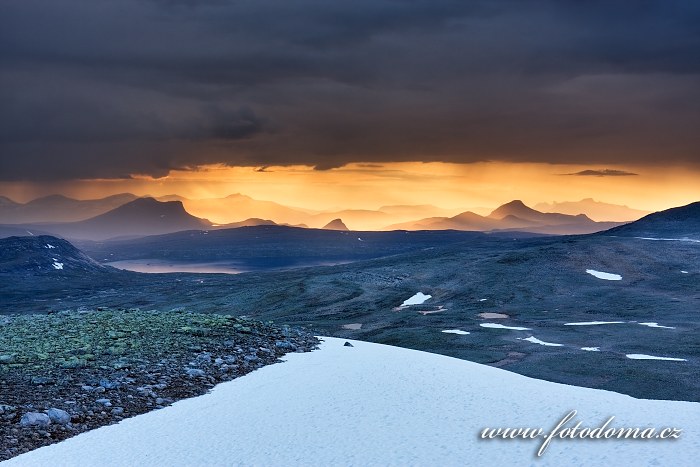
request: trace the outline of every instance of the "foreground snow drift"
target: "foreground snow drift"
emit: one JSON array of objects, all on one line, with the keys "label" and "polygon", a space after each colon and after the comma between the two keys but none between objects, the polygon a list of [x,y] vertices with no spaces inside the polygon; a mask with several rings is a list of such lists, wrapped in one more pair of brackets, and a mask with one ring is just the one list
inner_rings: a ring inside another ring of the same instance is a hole
[{"label": "foreground snow drift", "polygon": [[[220,384],[208,395],[181,401],[164,409],[132,418],[14,458],[6,466],[101,466],[312,465],[690,465],[700,453],[700,403],[640,400],[616,393],[545,382],[487,366],[428,353],[356,341],[346,347],[343,339],[326,338],[318,352],[288,355],[286,363],[268,366],[234,381]],[[543,428],[546,434],[571,410],[577,410],[581,427],[598,428],[614,415],[610,428],[674,427],[684,430],[678,440],[589,440],[553,439],[542,457],[535,456],[545,439],[493,440],[479,439],[483,428]]]}]

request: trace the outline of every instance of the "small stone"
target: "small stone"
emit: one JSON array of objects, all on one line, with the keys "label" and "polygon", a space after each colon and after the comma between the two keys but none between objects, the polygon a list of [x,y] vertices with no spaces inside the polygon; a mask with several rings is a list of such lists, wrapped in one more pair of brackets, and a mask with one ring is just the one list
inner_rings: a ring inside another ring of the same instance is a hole
[{"label": "small stone", "polygon": [[344,344],[345,347],[354,347],[351,343],[346,341]]},{"label": "small stone", "polygon": [[84,391],[90,392],[93,391],[94,388],[92,386],[86,385],[81,386],[81,388]]},{"label": "small stone", "polygon": [[71,417],[69,413],[61,409],[55,408],[51,408],[46,412],[51,421],[60,425],[65,425],[71,422]]},{"label": "small stone", "polygon": [[124,413],[124,409],[121,407],[116,407],[111,410],[111,414],[114,415],[121,415]]},{"label": "small stone", "polygon": [[48,415],[44,413],[30,412],[23,415],[20,421],[20,425],[25,427],[32,426],[42,426],[40,427],[48,426],[51,422],[51,421]]},{"label": "small stone", "polygon": [[105,379],[101,379],[99,382],[100,386],[107,389],[114,389],[120,386],[119,382],[115,382]]},{"label": "small stone", "polygon": [[293,351],[295,351],[297,347],[292,343],[288,341],[277,341],[276,340],[275,345],[277,348],[286,349]]},{"label": "small stone", "polygon": [[205,376],[206,373],[202,370],[200,369],[196,369],[190,368],[185,370],[189,377],[201,377]]},{"label": "small stone", "polygon": [[34,376],[36,377],[32,377],[31,382],[32,384],[39,385],[45,385],[54,384],[55,382],[52,378],[39,376]]},{"label": "small stone", "polygon": [[111,407],[112,405],[109,399],[103,398],[102,399],[98,399],[95,401],[96,403],[104,406],[105,407]]},{"label": "small stone", "polygon": [[5,354],[6,355],[0,355],[0,364],[8,364],[13,363],[14,359],[14,356]]}]

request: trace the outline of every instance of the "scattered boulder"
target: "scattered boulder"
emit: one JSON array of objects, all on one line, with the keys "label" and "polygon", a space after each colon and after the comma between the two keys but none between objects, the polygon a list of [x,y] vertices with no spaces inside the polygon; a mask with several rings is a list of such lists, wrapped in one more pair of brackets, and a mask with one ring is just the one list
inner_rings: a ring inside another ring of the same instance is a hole
[{"label": "scattered boulder", "polygon": [[204,377],[206,374],[203,370],[194,368],[187,368],[186,371],[187,375],[191,377]]},{"label": "scattered boulder", "polygon": [[51,422],[56,423],[62,425],[68,425],[71,421],[71,417],[69,413],[61,409],[55,408],[51,408],[46,412]]},{"label": "scattered boulder", "polygon": [[346,341],[344,344],[345,347],[354,347],[350,342]]},{"label": "scattered boulder", "polygon": [[20,421],[20,425],[24,427],[44,427],[48,426],[51,422],[50,418],[47,414],[43,413],[35,412],[28,412],[22,416]]}]

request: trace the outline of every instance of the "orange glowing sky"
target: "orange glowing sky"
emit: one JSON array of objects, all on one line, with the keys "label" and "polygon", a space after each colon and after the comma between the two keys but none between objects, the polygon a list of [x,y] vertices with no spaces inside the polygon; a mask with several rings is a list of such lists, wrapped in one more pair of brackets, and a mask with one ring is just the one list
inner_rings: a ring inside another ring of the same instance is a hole
[{"label": "orange glowing sky", "polygon": [[0,193],[22,203],[40,196],[57,193],[80,199],[97,198],[122,192],[158,196],[176,194],[193,199],[224,197],[233,193],[242,193],[256,199],[274,201],[285,205],[317,210],[354,209],[375,209],[383,205],[408,204],[429,204],[448,209],[463,210],[482,207],[491,208],[518,198],[530,205],[554,201],[575,201],[588,198],[650,211],[660,210],[700,200],[700,171],[683,167],[623,166],[606,166],[599,169],[628,171],[637,174],[633,176],[585,176],[567,175],[592,168],[588,166],[524,163],[473,163],[467,164],[406,162],[379,164],[352,164],[332,170],[318,171],[306,166],[270,167],[262,171],[248,167],[204,166],[196,170],[171,172],[168,176],[158,179],[136,176],[131,179],[97,180],[34,183],[0,182]]}]

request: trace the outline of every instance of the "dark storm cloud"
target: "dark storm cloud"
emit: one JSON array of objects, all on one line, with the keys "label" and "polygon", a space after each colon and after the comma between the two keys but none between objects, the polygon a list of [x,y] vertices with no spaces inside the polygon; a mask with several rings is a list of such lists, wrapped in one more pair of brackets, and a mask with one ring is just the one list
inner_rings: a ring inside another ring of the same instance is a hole
[{"label": "dark storm cloud", "polygon": [[6,0],[0,3],[0,178],[5,180],[122,177],[132,174],[166,175],[169,170],[214,163],[260,167],[303,163],[324,171],[350,162],[433,161],[468,162],[490,160],[596,164],[699,163],[700,85],[700,4],[693,1],[565,1],[357,0],[352,2],[323,0],[190,1],[186,0]]},{"label": "dark storm cloud", "polygon": [[602,177],[611,176],[615,177],[620,176],[637,176],[638,174],[621,170],[609,169],[603,169],[601,170],[586,170],[574,173],[566,174],[564,175],[573,176],[591,176]]}]

